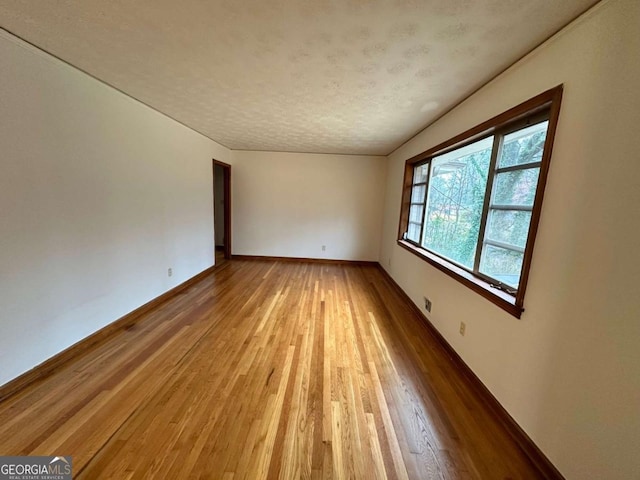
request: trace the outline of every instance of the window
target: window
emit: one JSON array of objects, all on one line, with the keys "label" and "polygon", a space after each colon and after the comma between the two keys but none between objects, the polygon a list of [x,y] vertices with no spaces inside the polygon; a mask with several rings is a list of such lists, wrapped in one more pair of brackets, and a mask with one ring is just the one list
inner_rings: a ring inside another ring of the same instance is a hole
[{"label": "window", "polygon": [[399,244],[456,278],[519,318],[523,308],[524,295],[533,249],[562,91],[561,86],[548,91],[461,135],[407,161],[399,237]]}]

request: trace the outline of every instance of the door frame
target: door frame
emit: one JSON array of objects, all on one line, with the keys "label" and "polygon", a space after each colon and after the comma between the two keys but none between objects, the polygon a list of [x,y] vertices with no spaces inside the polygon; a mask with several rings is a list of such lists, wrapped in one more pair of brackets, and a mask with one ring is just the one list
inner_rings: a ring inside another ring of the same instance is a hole
[{"label": "door frame", "polygon": [[[214,213],[215,211],[215,175],[216,165],[222,167],[223,171],[223,175],[224,195],[223,199],[224,203],[224,253],[225,259],[231,259],[232,252],[231,217],[231,165],[212,159],[213,182],[214,196],[213,194],[214,204]],[[214,219],[214,236],[213,240],[214,252],[214,259],[215,257],[215,216]]]}]

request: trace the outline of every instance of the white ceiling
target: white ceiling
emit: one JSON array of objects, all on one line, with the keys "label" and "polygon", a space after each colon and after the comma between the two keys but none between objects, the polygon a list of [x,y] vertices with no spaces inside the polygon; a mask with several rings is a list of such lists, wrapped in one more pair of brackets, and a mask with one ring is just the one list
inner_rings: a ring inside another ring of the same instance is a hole
[{"label": "white ceiling", "polygon": [[595,3],[591,0],[155,0],[70,0],[48,1],[1,0],[0,26],[232,149],[365,154],[387,154]]}]

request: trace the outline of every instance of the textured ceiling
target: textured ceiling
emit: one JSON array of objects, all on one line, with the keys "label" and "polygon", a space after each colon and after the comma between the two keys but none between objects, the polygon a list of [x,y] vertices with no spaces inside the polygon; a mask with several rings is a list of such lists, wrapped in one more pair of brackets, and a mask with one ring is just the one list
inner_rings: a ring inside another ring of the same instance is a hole
[{"label": "textured ceiling", "polygon": [[232,149],[336,153],[387,154],[593,4],[595,0],[138,0],[70,0],[48,1],[1,0],[0,26]]}]

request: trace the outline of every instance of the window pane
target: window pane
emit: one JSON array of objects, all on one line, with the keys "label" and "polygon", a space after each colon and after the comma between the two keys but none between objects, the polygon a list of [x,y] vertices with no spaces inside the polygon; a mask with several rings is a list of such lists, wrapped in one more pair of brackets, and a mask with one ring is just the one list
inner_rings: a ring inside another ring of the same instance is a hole
[{"label": "window pane", "polygon": [[409,223],[408,228],[407,234],[407,238],[412,241],[417,242],[419,241],[420,231],[420,226],[419,224]]},{"label": "window pane", "polygon": [[472,268],[477,244],[493,140],[492,136],[433,159],[425,221],[424,247],[470,269]]},{"label": "window pane", "polygon": [[494,279],[512,287],[517,288],[519,281],[523,258],[523,254],[518,252],[513,251],[490,245],[485,245],[482,253],[480,265],[480,272]]},{"label": "window pane", "polygon": [[411,205],[409,217],[409,221],[412,222],[421,224],[422,222],[423,210],[423,205]]},{"label": "window pane", "polygon": [[429,165],[427,164],[423,164],[414,168],[414,175],[413,182],[414,184],[418,183],[422,183],[426,182]]},{"label": "window pane", "polygon": [[531,212],[525,211],[495,210],[491,210],[485,234],[486,238],[492,240],[524,248],[526,244],[531,218]]},{"label": "window pane", "polygon": [[494,182],[494,195],[492,203],[496,205],[510,205],[533,206],[539,174],[539,168],[535,168],[499,173],[496,176]]},{"label": "window pane", "polygon": [[412,187],[411,203],[422,203],[424,202],[426,187],[425,185],[418,185],[420,186],[416,186]]},{"label": "window pane", "polygon": [[500,157],[498,160],[498,168],[541,161],[548,124],[548,120],[541,123],[528,127],[522,129],[507,135],[504,138]]}]

